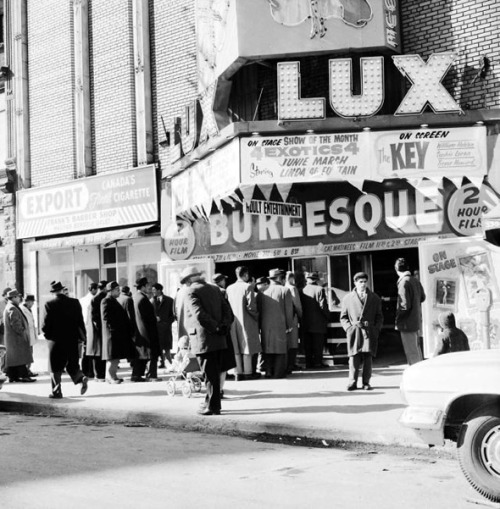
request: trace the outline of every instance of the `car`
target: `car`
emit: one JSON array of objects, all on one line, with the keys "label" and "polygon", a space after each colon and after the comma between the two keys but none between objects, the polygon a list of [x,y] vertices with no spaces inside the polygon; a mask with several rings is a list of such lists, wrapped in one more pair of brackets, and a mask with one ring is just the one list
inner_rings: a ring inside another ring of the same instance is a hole
[{"label": "car", "polygon": [[446,439],[456,442],[458,459],[463,473],[471,485],[486,498],[495,502],[500,502],[500,349],[450,353],[429,359],[413,365],[405,370],[400,387],[402,398],[407,405],[399,420],[400,424],[414,430],[423,442],[431,446],[444,444]]}]

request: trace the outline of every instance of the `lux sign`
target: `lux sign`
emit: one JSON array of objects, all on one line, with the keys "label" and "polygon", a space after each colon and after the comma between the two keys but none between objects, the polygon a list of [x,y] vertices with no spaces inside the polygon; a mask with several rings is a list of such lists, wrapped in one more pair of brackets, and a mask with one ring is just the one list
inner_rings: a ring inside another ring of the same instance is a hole
[{"label": "lux sign", "polygon": [[[442,81],[456,58],[454,53],[431,54],[426,64],[419,55],[397,55],[392,58],[398,70],[411,81],[412,85],[394,115],[406,115],[421,114],[428,104],[437,113],[462,112],[461,108],[442,85]],[[333,59],[329,61],[329,92],[330,106],[337,115],[344,117],[369,117],[375,115],[383,105],[384,97],[384,62],[382,57],[361,57],[362,91],[360,95],[352,95],[352,59]],[[325,98],[315,98],[301,99],[300,94],[300,62],[278,63],[278,120],[283,121],[288,120],[325,119]]]}]

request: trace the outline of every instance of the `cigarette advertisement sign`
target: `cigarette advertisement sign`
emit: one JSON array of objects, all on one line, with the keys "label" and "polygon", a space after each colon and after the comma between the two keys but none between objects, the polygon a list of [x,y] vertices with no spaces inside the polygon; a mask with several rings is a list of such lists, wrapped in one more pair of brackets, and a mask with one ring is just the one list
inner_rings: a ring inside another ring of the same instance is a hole
[{"label": "cigarette advertisement sign", "polygon": [[467,238],[423,241],[419,247],[421,281],[427,294],[427,300],[422,304],[424,336],[424,353],[426,357],[432,356],[436,348],[440,331],[439,318],[441,313],[454,313],[458,327],[464,331],[468,338],[471,350],[490,348],[500,348],[500,296],[499,285],[500,249],[478,236]]},{"label": "cigarette advertisement sign", "polygon": [[371,160],[376,162],[376,171],[378,180],[389,178],[458,177],[465,175],[471,178],[481,178],[485,175],[487,166],[486,135],[486,126],[481,126],[466,128],[453,128],[427,129],[400,131],[375,132],[371,133],[371,142],[374,152]]},{"label": "cigarette advertisement sign", "polygon": [[361,182],[371,178],[371,165],[367,164],[369,155],[368,133],[345,133],[341,134],[312,134],[291,136],[259,137],[245,138],[241,140],[241,174],[242,184],[291,183],[321,181],[340,181],[344,180]]},{"label": "cigarette advertisement sign", "polygon": [[21,239],[26,238],[39,237],[93,230],[158,221],[156,174],[153,165],[144,168],[82,179],[49,187],[24,190],[17,193],[17,237]]},{"label": "cigarette advertisement sign", "polygon": [[[416,247],[417,240],[429,237],[462,236],[481,233],[481,211],[489,211],[499,203],[499,199],[492,189],[485,185],[478,189],[469,183],[458,189],[450,180],[445,180],[442,188],[419,190],[404,180],[395,179],[382,182],[366,182],[362,192],[347,182],[316,183],[305,186],[300,184],[292,185],[285,203],[301,205],[302,213],[300,217],[272,214],[266,215],[246,212],[246,202],[234,209],[228,206],[220,213],[212,214],[210,221],[196,220],[193,225],[196,241],[192,257],[210,257],[218,261],[243,259],[250,257],[295,256],[301,254],[331,254],[359,249],[366,250],[378,250],[405,247]],[[263,200],[264,195],[273,196],[273,192],[263,186],[256,186],[252,201]],[[461,202],[463,197],[476,200],[476,207],[465,205],[455,208],[455,204]]]}]

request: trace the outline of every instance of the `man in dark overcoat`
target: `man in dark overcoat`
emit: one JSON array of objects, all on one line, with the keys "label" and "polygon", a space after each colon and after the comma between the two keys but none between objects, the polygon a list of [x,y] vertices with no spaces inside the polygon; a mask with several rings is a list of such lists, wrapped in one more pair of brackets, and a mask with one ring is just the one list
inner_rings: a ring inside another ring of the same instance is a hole
[{"label": "man in dark overcoat", "polygon": [[232,319],[232,313],[228,304],[220,291],[215,285],[209,284],[203,279],[199,270],[195,266],[185,268],[181,275],[181,279],[191,283],[189,287],[185,298],[186,324],[188,328],[191,350],[199,359],[201,367],[205,375],[206,395],[204,405],[197,411],[201,415],[219,415],[221,410],[220,378],[223,352],[227,347],[227,337]]},{"label": "man in dark overcoat", "polygon": [[61,381],[62,372],[66,369],[74,384],[81,384],[81,395],[86,393],[88,385],[88,380],[81,370],[79,363],[79,342],[85,329],[81,305],[77,299],[70,298],[62,293],[63,287],[60,282],[53,282],[50,291],[54,294],[54,298],[45,304],[45,316],[42,330],[47,341],[49,353],[49,370],[51,374],[51,383],[52,391],[49,397],[58,399],[62,398]]},{"label": "man in dark overcoat", "polygon": [[92,336],[87,336],[87,344],[86,355],[92,358],[92,362],[94,370],[95,378],[97,381],[104,382],[105,378],[106,362],[102,359],[102,328],[101,303],[107,294],[106,289],[107,281],[100,281],[98,284],[98,291],[91,301],[91,315],[93,330]]},{"label": "man in dark overcoat", "polygon": [[323,361],[323,352],[327,331],[329,316],[328,298],[325,289],[318,284],[319,276],[317,272],[309,272],[305,274],[306,284],[300,295],[302,307],[302,323],[304,347],[305,352],[306,368],[316,368],[329,367]]},{"label": "man in dark overcoat", "polygon": [[357,380],[361,363],[363,363],[363,371],[362,378],[364,390],[371,390],[370,382],[372,371],[372,357],[376,357],[379,336],[383,323],[382,305],[380,297],[367,288],[368,276],[365,272],[355,273],[354,280],[355,288],[343,298],[341,310],[340,321],[342,326],[346,332],[349,361],[349,379],[347,391],[357,390]]},{"label": "man in dark overcoat", "polygon": [[119,384],[124,380],[117,376],[117,370],[120,359],[125,358],[130,359],[134,357],[135,353],[135,349],[132,340],[133,326],[124,307],[118,302],[117,298],[120,294],[120,286],[115,280],[106,285],[107,296],[101,301],[102,331],[102,359],[106,361],[106,381],[111,384]]},{"label": "man in dark overcoat", "polygon": [[158,334],[156,324],[157,323],[153,305],[152,305],[146,292],[147,290],[148,281],[146,277],[142,277],[137,280],[135,285],[136,291],[133,297],[135,318],[136,325],[135,329],[134,340],[137,356],[132,363],[133,368],[131,379],[132,382],[142,382],[146,380],[144,376],[148,360],[151,359],[149,369],[147,375],[147,380],[159,381],[157,374],[157,366],[159,351],[159,347]]},{"label": "man in dark overcoat", "polygon": [[163,286],[159,283],[152,284],[152,291],[153,297],[150,299],[154,307],[157,321],[157,326],[159,341],[161,363],[160,367],[165,367],[165,358],[169,362],[171,362],[171,350],[173,345],[172,330],[172,324],[175,320],[174,300],[163,293]]}]

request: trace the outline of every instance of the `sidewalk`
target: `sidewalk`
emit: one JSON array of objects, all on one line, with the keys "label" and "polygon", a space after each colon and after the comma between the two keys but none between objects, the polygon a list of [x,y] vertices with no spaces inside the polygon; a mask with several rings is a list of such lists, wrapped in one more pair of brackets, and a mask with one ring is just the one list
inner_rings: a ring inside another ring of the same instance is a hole
[{"label": "sidewalk", "polygon": [[335,366],[329,369],[297,372],[283,380],[262,379],[242,382],[227,380],[221,416],[201,417],[195,412],[205,395],[194,393],[191,398],[183,397],[179,388],[174,397],[167,396],[165,382],[129,383],[130,371],[126,362],[122,360],[119,376],[126,379],[120,386],[90,381],[87,394],[80,397],[80,386],[74,386],[68,376],[63,377],[64,399],[55,401],[48,398],[50,384],[42,342],[35,350],[36,363],[31,367],[40,374],[36,383],[27,384],[6,382],[0,392],[0,410],[83,418],[92,420],[152,425],[214,433],[248,435],[265,433],[282,436],[315,438],[334,441],[355,441],[391,445],[423,447],[412,431],[399,425],[398,420],[404,406],[398,391],[405,360],[396,355],[375,363],[372,380],[373,391],[346,392],[347,366]]}]

